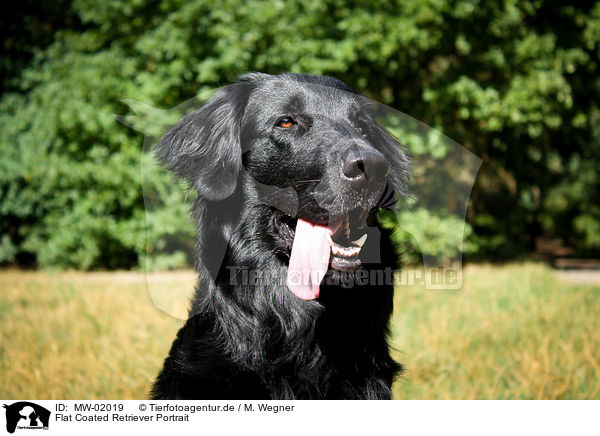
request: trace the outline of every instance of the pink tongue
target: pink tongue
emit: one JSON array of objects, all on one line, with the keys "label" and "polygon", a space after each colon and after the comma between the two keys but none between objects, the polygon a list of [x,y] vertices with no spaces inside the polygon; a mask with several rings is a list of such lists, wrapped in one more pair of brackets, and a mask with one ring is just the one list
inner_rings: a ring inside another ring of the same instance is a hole
[{"label": "pink tongue", "polygon": [[330,254],[329,229],[326,227],[315,225],[303,220],[298,219],[294,239],[292,246],[286,283],[289,289],[298,297],[305,300],[316,299],[319,295],[319,291],[320,283],[327,271]]}]

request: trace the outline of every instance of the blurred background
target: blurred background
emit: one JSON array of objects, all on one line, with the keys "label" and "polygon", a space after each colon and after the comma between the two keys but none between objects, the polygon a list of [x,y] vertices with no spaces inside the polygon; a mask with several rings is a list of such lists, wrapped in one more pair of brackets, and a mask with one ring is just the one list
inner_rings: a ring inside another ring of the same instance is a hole
[{"label": "blurred background", "polygon": [[[392,334],[397,357],[409,369],[394,387],[395,398],[600,398],[600,174],[600,2],[436,0],[377,1],[309,0],[294,2],[274,1],[136,0],[27,0],[0,5],[0,266],[0,398],[143,398],[181,322],[155,310],[148,297],[143,271],[148,265],[169,288],[191,285],[187,251],[194,241],[182,190],[174,189],[168,174],[158,172],[145,180],[144,194],[161,198],[146,218],[140,170],[144,133],[120,124],[115,115],[131,114],[129,99],[166,111],[190,99],[204,96],[247,71],[314,73],[334,76],[368,96],[435,128],[482,159],[467,211],[462,258],[467,262],[462,291],[439,293],[408,285],[398,289]],[[398,253],[410,268],[424,256],[456,256],[463,241],[454,238],[464,223],[416,209],[402,216],[421,246]],[[396,133],[412,155],[445,156],[439,141]],[[400,229],[395,234],[401,246],[408,236]]]}]

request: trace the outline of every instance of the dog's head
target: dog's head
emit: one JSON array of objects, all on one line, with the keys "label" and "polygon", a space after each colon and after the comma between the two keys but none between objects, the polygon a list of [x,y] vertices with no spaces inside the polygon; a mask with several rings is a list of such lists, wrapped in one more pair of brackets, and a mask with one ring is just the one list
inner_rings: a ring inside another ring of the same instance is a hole
[{"label": "dog's head", "polygon": [[[185,117],[165,135],[157,147],[158,156],[168,167],[195,187],[202,198],[209,202],[217,202],[233,194],[236,189],[244,189],[255,205],[261,204],[272,216],[272,236],[281,247],[289,251],[289,270],[327,270],[328,265],[337,270],[351,270],[360,267],[359,253],[365,241],[364,230],[375,209],[392,205],[394,194],[404,194],[409,163],[399,143],[377,123],[372,112],[370,101],[336,79],[320,76],[287,74],[276,76],[252,73],[241,77],[237,83],[219,90],[211,100],[199,110]],[[288,287],[303,298],[314,298],[315,288],[314,284],[294,288],[288,281]]]}]

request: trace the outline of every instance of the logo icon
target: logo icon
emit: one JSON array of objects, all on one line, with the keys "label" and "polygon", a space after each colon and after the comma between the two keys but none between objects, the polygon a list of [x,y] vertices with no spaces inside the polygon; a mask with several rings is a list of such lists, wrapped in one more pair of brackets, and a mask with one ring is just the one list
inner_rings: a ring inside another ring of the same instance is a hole
[{"label": "logo icon", "polygon": [[16,429],[48,429],[50,415],[50,411],[43,407],[31,402],[22,401],[7,405],[2,405],[6,410],[6,428],[9,433],[14,433]]}]

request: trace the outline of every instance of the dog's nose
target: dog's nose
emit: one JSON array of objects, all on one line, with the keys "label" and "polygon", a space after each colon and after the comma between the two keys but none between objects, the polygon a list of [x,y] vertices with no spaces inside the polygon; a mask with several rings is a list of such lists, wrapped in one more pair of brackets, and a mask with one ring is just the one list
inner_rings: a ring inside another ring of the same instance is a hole
[{"label": "dog's nose", "polygon": [[382,154],[376,150],[358,149],[350,149],[345,158],[342,165],[342,169],[343,177],[349,181],[353,185],[360,188],[372,183],[383,183],[388,175],[389,171],[389,166],[386,160]]}]

